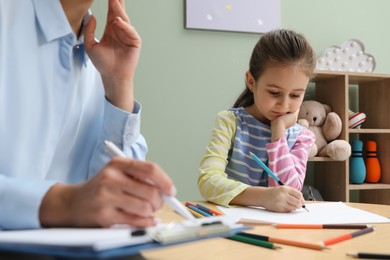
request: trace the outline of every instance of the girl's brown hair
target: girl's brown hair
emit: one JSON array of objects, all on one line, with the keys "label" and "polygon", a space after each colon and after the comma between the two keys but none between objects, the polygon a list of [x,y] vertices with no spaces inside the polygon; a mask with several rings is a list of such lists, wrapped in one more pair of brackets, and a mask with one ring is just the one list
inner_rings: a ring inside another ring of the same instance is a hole
[{"label": "girl's brown hair", "polygon": [[[302,34],[290,30],[282,29],[275,30],[265,33],[260,39],[255,46],[252,53],[249,65],[249,71],[252,75],[255,81],[259,78],[266,69],[274,65],[296,65],[311,78],[316,64],[316,55],[310,44]],[[247,87],[240,95],[234,104],[233,108],[242,107],[246,107],[252,105],[254,102],[253,95]]]}]

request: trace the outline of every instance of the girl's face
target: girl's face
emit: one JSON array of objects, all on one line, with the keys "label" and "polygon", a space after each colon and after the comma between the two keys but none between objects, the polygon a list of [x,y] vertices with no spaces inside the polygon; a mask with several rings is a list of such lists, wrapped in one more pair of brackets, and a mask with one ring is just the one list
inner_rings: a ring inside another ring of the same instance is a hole
[{"label": "girl's face", "polygon": [[253,94],[254,98],[254,104],[246,108],[250,114],[260,121],[266,124],[270,124],[271,121],[280,116],[298,111],[301,105],[310,78],[296,66],[293,65],[289,66],[275,66],[267,68],[261,76],[255,81],[249,70],[246,74],[247,86]]}]

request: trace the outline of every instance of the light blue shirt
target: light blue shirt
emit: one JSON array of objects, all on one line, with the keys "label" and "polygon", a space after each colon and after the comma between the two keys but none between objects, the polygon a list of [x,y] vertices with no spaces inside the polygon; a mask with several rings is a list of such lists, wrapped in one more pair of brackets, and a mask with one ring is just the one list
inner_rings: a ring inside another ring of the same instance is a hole
[{"label": "light blue shirt", "polygon": [[57,182],[66,183],[80,183],[101,169],[110,158],[102,143],[105,139],[113,141],[130,157],[144,160],[147,149],[146,143],[140,132],[140,104],[136,102],[134,113],[128,113],[112,105],[105,99],[103,85],[99,74],[85,53],[81,38],[77,40],[64,13],[59,0],[0,0],[0,229],[39,228],[39,207],[44,196],[50,187]]}]

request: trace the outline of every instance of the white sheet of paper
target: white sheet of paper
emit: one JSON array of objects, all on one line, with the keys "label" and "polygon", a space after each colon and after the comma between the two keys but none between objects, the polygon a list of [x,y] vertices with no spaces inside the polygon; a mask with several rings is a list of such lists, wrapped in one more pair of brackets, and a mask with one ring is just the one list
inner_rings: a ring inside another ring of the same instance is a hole
[{"label": "white sheet of paper", "polygon": [[299,209],[293,212],[287,213],[280,213],[272,212],[260,207],[234,207],[228,208],[220,206],[216,206],[226,215],[234,215],[243,220],[253,220],[260,223],[275,223],[298,224],[359,224],[382,223],[389,223],[390,219],[385,217],[362,210],[351,207],[341,202],[324,202],[320,203],[314,203],[306,204],[306,208],[310,211],[308,212],[303,209]]}]

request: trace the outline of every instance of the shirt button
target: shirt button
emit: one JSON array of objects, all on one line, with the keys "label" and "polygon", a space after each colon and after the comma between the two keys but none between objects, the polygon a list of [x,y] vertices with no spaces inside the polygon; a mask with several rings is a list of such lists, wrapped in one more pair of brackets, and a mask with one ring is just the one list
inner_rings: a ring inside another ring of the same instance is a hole
[{"label": "shirt button", "polygon": [[131,141],[133,139],[133,135],[131,134],[127,134],[126,137],[126,141]]}]

